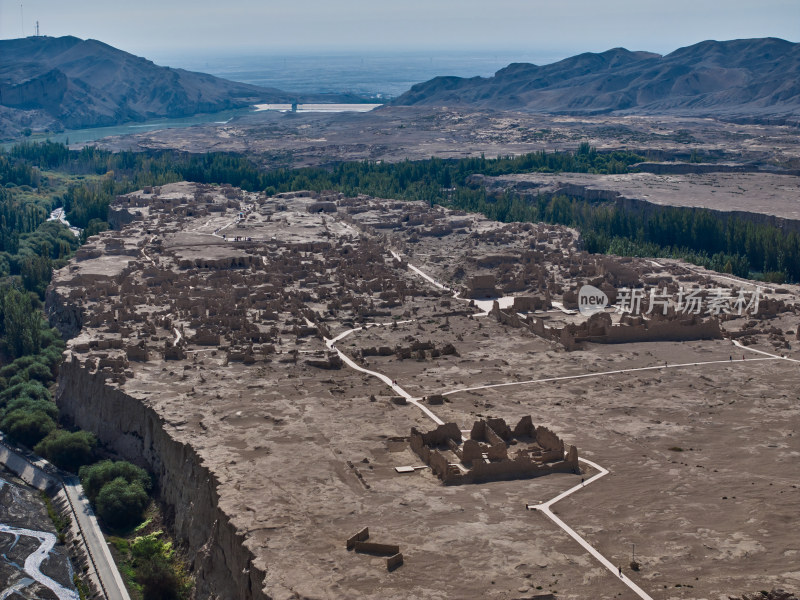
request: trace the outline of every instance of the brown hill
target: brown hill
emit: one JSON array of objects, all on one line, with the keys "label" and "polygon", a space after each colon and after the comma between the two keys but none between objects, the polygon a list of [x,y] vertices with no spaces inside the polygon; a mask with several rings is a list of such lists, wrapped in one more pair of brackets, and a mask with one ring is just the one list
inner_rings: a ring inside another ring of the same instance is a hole
[{"label": "brown hill", "polygon": [[710,116],[725,119],[800,123],[800,44],[774,38],[719,41],[707,41],[677,50],[666,56],[617,48],[598,54],[586,53],[544,66],[520,63],[512,64],[488,78],[438,77],[415,86],[394,101],[394,105],[423,105],[456,106],[583,115],[611,113],[622,114],[669,114],[691,116]]},{"label": "brown hill", "polygon": [[[148,60],[125,52],[95,40],[83,40],[71,37],[35,37],[0,41],[0,137],[12,137],[25,127],[60,129],[111,125],[160,117],[179,117],[248,106],[256,102],[292,102],[298,95],[279,90],[234,82],[205,74],[159,66]],[[337,96],[332,101],[343,100]]]}]

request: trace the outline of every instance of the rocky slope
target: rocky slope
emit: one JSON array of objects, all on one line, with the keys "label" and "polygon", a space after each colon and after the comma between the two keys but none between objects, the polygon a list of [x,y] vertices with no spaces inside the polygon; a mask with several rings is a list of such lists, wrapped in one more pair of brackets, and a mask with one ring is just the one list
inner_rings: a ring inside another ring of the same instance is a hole
[{"label": "rocky slope", "polygon": [[512,64],[488,78],[438,77],[415,86],[395,101],[396,105],[443,105],[574,114],[670,114],[692,116],[710,116],[729,119],[800,122],[800,85],[797,80],[800,69],[800,44],[774,38],[724,41],[706,41],[674,51],[666,56],[617,48],[599,54],[585,53],[545,66],[521,63]]},{"label": "rocky slope", "polygon": [[230,81],[205,74],[158,66],[147,59],[135,56],[95,40],[84,40],[69,36],[60,38],[36,37],[0,41],[0,55],[3,59],[0,69],[0,137],[12,137],[25,127],[55,131],[62,129],[112,125],[132,121],[163,117],[177,117],[249,106],[255,102],[290,102],[297,98],[295,94],[271,88],[265,88]]}]

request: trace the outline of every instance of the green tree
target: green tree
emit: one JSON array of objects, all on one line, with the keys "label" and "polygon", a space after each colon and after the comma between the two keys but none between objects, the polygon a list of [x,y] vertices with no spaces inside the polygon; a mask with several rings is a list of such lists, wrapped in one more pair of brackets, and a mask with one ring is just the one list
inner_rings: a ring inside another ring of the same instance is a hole
[{"label": "green tree", "polygon": [[60,468],[77,473],[79,468],[91,461],[97,441],[94,435],[85,431],[69,432],[62,430],[57,430],[52,432],[34,447],[35,452],[44,457]]},{"label": "green tree", "polygon": [[15,358],[25,355],[38,353],[40,346],[42,323],[42,317],[38,311],[33,305],[30,296],[15,289],[10,289],[3,297],[3,327],[7,349],[11,355]]},{"label": "green tree", "polygon": [[38,398],[36,399],[22,395],[8,401],[3,414],[5,415],[17,410],[23,410],[29,413],[38,412],[44,413],[54,421],[56,421],[58,416],[58,410],[56,406],[52,401]]},{"label": "green tree", "polygon": [[149,491],[152,486],[150,475],[143,469],[127,461],[118,461],[104,460],[92,465],[82,467],[79,474],[85,491],[90,501],[94,502],[103,487],[110,482],[121,477],[128,483],[138,483],[145,491]]},{"label": "green tree", "polygon": [[52,397],[48,389],[39,381],[24,381],[6,388],[0,395],[0,405],[20,396],[26,396],[33,399],[41,399],[51,401]]},{"label": "green tree", "polygon": [[46,436],[56,429],[56,423],[49,415],[44,412],[37,410],[30,412],[24,409],[19,409],[8,412],[0,422],[0,428],[20,443],[32,448]]},{"label": "green tree", "polygon": [[96,508],[98,516],[111,528],[119,530],[129,529],[142,521],[144,512],[149,502],[148,494],[139,482],[130,483],[121,476],[103,486],[96,498]]}]

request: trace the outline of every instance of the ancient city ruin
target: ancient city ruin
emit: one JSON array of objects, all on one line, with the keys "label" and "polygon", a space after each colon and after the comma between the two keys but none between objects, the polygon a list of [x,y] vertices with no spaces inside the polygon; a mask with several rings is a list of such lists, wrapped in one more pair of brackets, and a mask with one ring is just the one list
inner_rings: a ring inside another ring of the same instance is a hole
[{"label": "ancient city ruin", "polygon": [[[190,552],[199,595],[237,598],[348,597],[435,598],[433,590],[448,590],[449,597],[523,597],[556,592],[565,578],[579,597],[619,585],[544,516],[524,509],[599,475],[590,458],[614,474],[585,489],[591,510],[575,496],[559,504],[559,516],[620,563],[633,542],[657,587],[684,577],[688,563],[714,587],[741,576],[741,562],[771,564],[783,555],[751,543],[764,529],[779,537],[772,521],[737,519],[736,529],[751,537],[736,543],[723,531],[674,539],[674,523],[685,518],[689,532],[721,503],[739,511],[726,487],[771,470],[777,478],[793,465],[786,419],[794,393],[784,362],[733,345],[758,344],[762,352],[781,353],[795,341],[796,315],[792,286],[765,286],[758,310],[744,315],[620,314],[613,290],[644,285],[665,289],[722,287],[733,292],[738,284],[682,263],[593,255],[583,251],[577,231],[554,225],[492,222],[479,215],[419,203],[298,191],[273,197],[225,186],[179,183],[125,195],[111,208],[117,229],[102,233],[84,245],[69,266],[55,273],[46,304],[50,320],[69,340],[56,402],[66,420],[96,433],[104,445],[156,473],[175,534]],[[367,524],[375,542],[403,550],[377,559],[347,551],[343,542]],[[605,291],[612,306],[587,319],[577,311],[575,291],[587,283]],[[729,448],[756,436],[753,409],[776,445],[733,463]],[[767,499],[759,492],[743,502],[791,503],[792,487],[781,484]],[[688,493],[710,499],[685,513]],[[481,575],[485,561],[493,562],[494,584]],[[730,552],[723,563],[702,544]],[[625,513],[634,525],[616,523]]]},{"label": "ancient city ruin", "polygon": [[552,473],[580,473],[577,447],[565,446],[564,442],[546,427],[535,427],[529,415],[519,421],[513,430],[500,418],[479,420],[475,422],[467,439],[462,439],[462,433],[455,423],[444,424],[425,434],[412,427],[410,439],[411,448],[445,484],[475,483],[503,479],[519,479],[536,477]]}]

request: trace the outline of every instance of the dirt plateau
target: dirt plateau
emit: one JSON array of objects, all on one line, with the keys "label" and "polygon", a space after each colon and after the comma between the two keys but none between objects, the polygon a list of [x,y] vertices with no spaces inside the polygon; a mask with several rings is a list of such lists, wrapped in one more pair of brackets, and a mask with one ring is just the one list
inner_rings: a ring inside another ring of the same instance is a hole
[{"label": "dirt plateau", "polygon": [[[421,465],[409,444],[411,430],[430,431],[436,426],[421,406],[465,432],[482,419],[504,418],[510,424],[528,416],[611,473],[553,506],[557,515],[655,598],[721,598],[762,589],[800,587],[800,544],[793,526],[800,501],[798,378],[796,286],[762,287],[763,299],[754,314],[622,316],[610,309],[588,321],[574,310],[576,289],[587,282],[608,293],[642,283],[675,292],[680,286],[754,291],[756,285],[670,260],[626,259],[585,254],[576,231],[542,224],[495,223],[475,215],[415,203],[302,192],[269,197],[232,188],[181,183],[122,196],[111,209],[115,229],[90,239],[66,268],[56,272],[46,300],[49,318],[69,340],[56,398],[64,417],[97,434],[102,443],[154,472],[175,534],[189,550],[199,598],[533,598],[547,594],[569,599],[631,597],[631,591],[548,519],[525,506],[550,500],[594,471],[446,486],[428,468],[399,474],[394,467]],[[389,572],[382,557],[346,550],[345,540],[368,526],[371,541],[400,546],[405,564]],[[384,374],[412,397],[411,403],[376,377],[347,366],[342,355],[363,368]],[[628,569],[634,550],[639,572]]]}]

